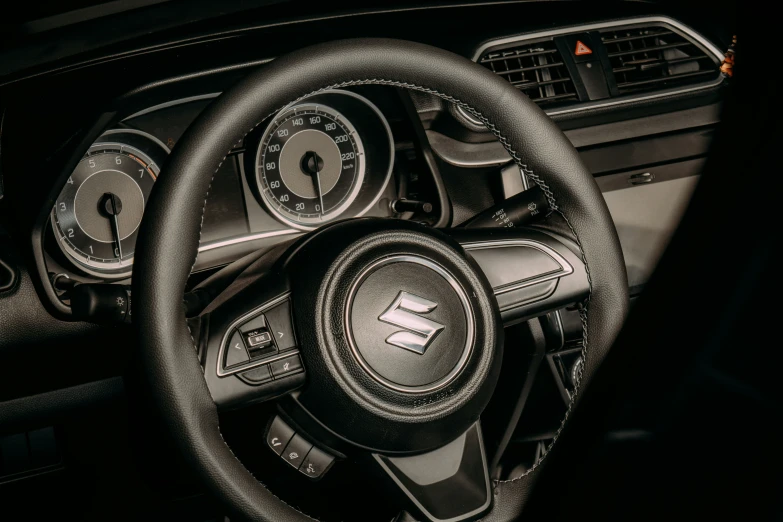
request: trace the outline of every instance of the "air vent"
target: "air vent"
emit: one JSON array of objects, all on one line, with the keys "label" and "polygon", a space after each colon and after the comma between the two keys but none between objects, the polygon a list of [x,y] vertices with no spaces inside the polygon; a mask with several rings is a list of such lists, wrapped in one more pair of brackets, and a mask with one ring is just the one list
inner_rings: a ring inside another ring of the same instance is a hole
[{"label": "air vent", "polygon": [[720,74],[718,64],[695,43],[665,26],[646,26],[620,30],[602,31],[601,35],[613,71],[619,94],[634,93],[698,83],[716,79]]},{"label": "air vent", "polygon": [[547,107],[571,101],[578,101],[578,97],[567,69],[553,41],[544,42],[485,53],[478,62],[511,83],[537,103]]}]

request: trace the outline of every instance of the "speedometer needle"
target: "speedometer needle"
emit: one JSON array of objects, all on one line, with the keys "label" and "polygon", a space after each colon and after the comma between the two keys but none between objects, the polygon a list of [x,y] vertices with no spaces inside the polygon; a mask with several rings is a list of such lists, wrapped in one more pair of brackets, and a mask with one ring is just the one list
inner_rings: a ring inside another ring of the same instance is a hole
[{"label": "speedometer needle", "polygon": [[323,217],[324,211],[323,194],[321,189],[320,174],[321,165],[320,164],[321,160],[315,151],[308,151],[305,155],[305,164],[307,169],[315,181],[314,185],[320,202],[320,213]]},{"label": "speedometer needle", "polygon": [[117,256],[121,261],[123,256],[122,252],[121,239],[119,228],[118,216],[122,209],[121,201],[114,193],[106,193],[104,196],[104,210],[109,216],[112,228],[112,232],[117,246]]}]

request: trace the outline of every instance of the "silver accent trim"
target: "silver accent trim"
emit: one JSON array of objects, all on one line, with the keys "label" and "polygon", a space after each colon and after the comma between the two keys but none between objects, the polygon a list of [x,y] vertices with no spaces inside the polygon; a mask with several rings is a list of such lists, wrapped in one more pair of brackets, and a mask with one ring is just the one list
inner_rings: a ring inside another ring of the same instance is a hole
[{"label": "silver accent trim", "polygon": [[202,246],[199,246],[198,252],[200,253],[220,248],[257,240],[266,238],[296,234],[301,234],[303,231],[292,229],[283,229],[281,230],[245,235],[225,240],[208,243]]},{"label": "silver accent trim", "polygon": [[533,248],[553,258],[561,267],[560,271],[554,272],[538,277],[534,277],[517,283],[513,283],[497,288],[493,288],[493,292],[496,296],[554,279],[558,279],[572,274],[574,270],[571,264],[560,254],[546,244],[536,241],[525,239],[513,239],[509,240],[484,241],[464,243],[462,246],[466,251],[479,250],[493,248],[522,247]]},{"label": "silver accent trim", "polygon": [[[583,25],[576,25],[543,31],[528,33],[522,35],[491,40],[479,46],[472,57],[472,61],[477,62],[487,49],[511,43],[556,36],[584,31],[588,31],[649,23],[659,23],[666,24],[683,33],[701,46],[715,57],[719,64],[725,55],[718,48],[703,36],[693,29],[672,18],[664,16],[651,16],[617,20]],[[552,116],[648,100],[712,88],[724,81],[720,76],[717,81],[681,89],[671,89],[645,95],[635,96],[631,95],[627,98],[603,102],[585,103],[577,107],[566,108],[558,110],[544,111],[548,115]],[[457,110],[466,118],[472,122],[476,119],[470,115],[458,105]]]},{"label": "silver accent trim", "polygon": [[477,126],[485,127],[485,123],[478,119],[473,115],[466,111],[461,105],[456,105],[456,109],[459,113],[462,116],[466,119],[471,123]]},{"label": "silver accent trim", "polygon": [[529,180],[520,167],[515,162],[511,162],[501,169],[501,183],[503,190],[504,199],[508,199],[513,196],[529,189],[530,187]]},{"label": "silver accent trim", "polygon": [[713,54],[720,61],[724,58],[723,53],[714,45],[693,29],[672,18],[664,16],[651,16],[616,20],[584,25],[576,25],[550,30],[535,32],[517,36],[503,38],[489,41],[480,46],[471,59],[476,62],[487,49],[508,43],[518,41],[563,35],[572,33],[632,25],[638,25],[646,23],[665,23],[689,35]]},{"label": "silver accent trim", "polygon": [[[429,259],[415,255],[393,255],[376,261],[367,267],[360,273],[351,286],[345,306],[343,320],[349,346],[354,357],[363,369],[375,380],[381,384],[393,390],[405,393],[418,394],[430,392],[444,387],[453,381],[462,371],[466,365],[472,353],[475,342],[475,318],[466,292],[453,275],[440,265]],[[466,343],[462,355],[452,370],[445,376],[439,380],[426,385],[415,387],[405,386],[394,383],[378,374],[362,357],[355,342],[352,328],[351,313],[354,297],[361,283],[373,272],[382,266],[397,262],[407,262],[422,265],[434,271],[444,278],[455,291],[463,306],[467,322]]]},{"label": "silver accent trim", "polygon": [[202,95],[198,95],[179,99],[169,101],[143,109],[142,110],[124,118],[122,121],[126,121],[153,112],[181,104],[208,99],[212,99],[218,97],[221,93],[211,93]]},{"label": "silver accent trim", "polygon": [[[100,140],[105,136],[115,134],[124,134],[126,133],[139,135],[151,140],[157,144],[166,151],[167,155],[171,153],[169,147],[156,137],[144,131],[133,129],[111,129],[104,132],[91,146],[91,148],[97,145],[110,144],[119,143],[126,147],[135,148],[133,149],[140,150],[132,146],[119,142],[104,142]],[[159,169],[158,176],[160,175],[160,167]]]},{"label": "silver accent trim", "polygon": [[562,325],[561,311],[557,309],[554,313],[556,318],[558,327],[558,331],[560,335],[560,348],[562,349],[565,345],[565,340],[563,324]]},{"label": "silver accent trim", "polygon": [[289,291],[279,296],[250,311],[231,323],[222,337],[218,354],[216,372],[218,377],[223,377],[264,365],[300,353],[298,349],[289,350],[281,354],[260,360],[256,361],[250,361],[242,365],[237,366],[230,369],[224,369],[221,364],[224,359],[226,347],[228,343],[230,334],[242,323],[260,314],[265,312],[289,298],[291,294]]}]

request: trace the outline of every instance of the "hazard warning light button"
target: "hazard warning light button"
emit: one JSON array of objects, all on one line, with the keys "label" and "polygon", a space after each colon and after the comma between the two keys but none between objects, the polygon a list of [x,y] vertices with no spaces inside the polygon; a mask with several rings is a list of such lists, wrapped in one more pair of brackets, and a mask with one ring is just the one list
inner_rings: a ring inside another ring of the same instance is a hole
[{"label": "hazard warning light button", "polygon": [[595,37],[590,33],[584,32],[564,36],[562,44],[570,55],[575,63],[582,63],[590,61],[599,61],[598,49],[597,45],[600,45],[600,36],[596,35]]},{"label": "hazard warning light button", "polygon": [[577,56],[589,55],[593,53],[591,49],[580,40],[577,40],[575,48],[574,53]]}]

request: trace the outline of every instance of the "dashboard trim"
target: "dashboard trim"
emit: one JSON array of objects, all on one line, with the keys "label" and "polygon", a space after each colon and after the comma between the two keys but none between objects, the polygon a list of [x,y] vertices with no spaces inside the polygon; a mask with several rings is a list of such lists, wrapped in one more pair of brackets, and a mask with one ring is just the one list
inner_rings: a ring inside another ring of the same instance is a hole
[{"label": "dashboard trim", "polygon": [[287,235],[300,234],[304,231],[293,229],[283,229],[281,230],[271,231],[246,235],[224,240],[208,243],[202,246],[199,246],[198,252],[200,253],[216,249],[261,239],[262,239]]},{"label": "dashboard trim", "polygon": [[[126,133],[139,135],[151,140],[157,144],[169,154],[171,153],[171,149],[159,139],[155,136],[146,132],[137,129],[129,128],[118,128],[116,129],[111,129],[106,131],[95,141],[94,145],[110,144],[114,143],[110,141],[106,142],[99,141],[105,136],[115,134],[121,134]],[[160,170],[160,166],[156,165],[159,168]]]},{"label": "dashboard trim", "polygon": [[123,122],[138,117],[154,112],[171,107],[192,102],[215,98],[221,95],[220,91],[219,92],[197,95],[168,101],[143,109],[133,114],[122,119]]},{"label": "dashboard trim", "polygon": [[539,241],[524,239],[508,239],[504,240],[476,241],[462,244],[465,251],[468,252],[486,249],[517,247],[531,248],[539,251],[551,257],[562,268],[558,271],[539,275],[493,288],[494,295],[497,296],[526,287],[571,275],[574,271],[573,266],[560,254],[549,246]]},{"label": "dashboard trim", "polygon": [[[490,48],[511,43],[563,35],[579,32],[650,23],[659,23],[666,24],[685,34],[710,53],[719,63],[723,58],[723,53],[712,43],[694,29],[672,18],[665,16],[647,16],[563,27],[556,29],[532,32],[520,35],[490,40],[480,45],[471,57],[472,61],[477,62],[483,53]],[[544,111],[547,115],[552,116],[567,114],[652,100],[665,97],[710,89],[720,85],[724,80],[723,76],[719,76],[717,80],[685,88],[677,88],[662,90],[655,93],[629,96],[614,100],[580,104],[578,107],[574,107]],[[456,107],[460,114],[474,124],[483,124],[470,115],[460,107]]]}]

